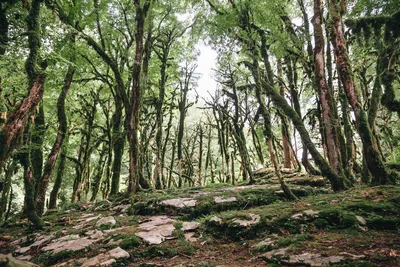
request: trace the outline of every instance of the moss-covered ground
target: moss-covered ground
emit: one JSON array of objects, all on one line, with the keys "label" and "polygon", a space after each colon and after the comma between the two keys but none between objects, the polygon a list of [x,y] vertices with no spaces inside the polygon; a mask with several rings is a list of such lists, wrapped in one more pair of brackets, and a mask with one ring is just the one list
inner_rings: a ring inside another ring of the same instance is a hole
[{"label": "moss-covered ground", "polygon": [[[15,256],[22,256],[17,252],[19,247],[25,247],[34,243],[38,235],[47,236],[51,233],[56,239],[71,234],[87,237],[91,230],[103,231],[104,237],[79,252],[64,251],[53,253],[40,251],[40,246],[36,247],[25,254],[31,257],[31,261],[43,266],[52,266],[71,259],[89,258],[118,246],[130,253],[130,258],[117,261],[113,266],[286,266],[279,258],[265,258],[265,253],[286,247],[289,254],[313,253],[329,256],[351,254],[351,258],[330,266],[400,266],[400,187],[394,186],[366,187],[356,187],[340,193],[333,193],[323,187],[318,189],[308,186],[291,185],[300,200],[293,202],[285,201],[278,186],[271,184],[242,187],[220,186],[175,190],[142,192],[129,201],[121,197],[108,202],[74,205],[65,210],[48,212],[44,217],[47,227],[43,232],[32,232],[26,220],[16,220],[0,231],[0,254],[11,253]],[[149,245],[136,235],[139,224],[154,215],[168,215],[175,220],[173,237],[158,245]],[[178,208],[162,205],[161,201],[176,198],[190,198],[196,200],[196,206]],[[191,239],[186,239],[182,227],[183,221],[196,221],[201,223],[201,227],[194,231]],[[87,222],[81,227],[84,218],[91,218],[99,215],[103,217],[112,216],[117,220],[115,225],[96,226],[97,218]],[[122,204],[131,206],[127,213],[122,214],[112,208]],[[225,199],[236,197],[235,202],[215,203],[214,197]],[[11,245],[11,241],[26,237],[23,241],[16,245]],[[70,262],[70,266],[79,266],[83,261]],[[238,221],[252,222],[245,226]]]}]

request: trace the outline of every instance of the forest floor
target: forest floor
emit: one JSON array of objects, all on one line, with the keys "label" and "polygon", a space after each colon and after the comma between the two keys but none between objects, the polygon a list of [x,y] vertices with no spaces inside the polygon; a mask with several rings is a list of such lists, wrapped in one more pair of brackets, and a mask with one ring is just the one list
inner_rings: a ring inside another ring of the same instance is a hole
[{"label": "forest floor", "polygon": [[216,185],[209,187],[159,191],[143,191],[132,199],[116,198],[111,201],[72,205],[65,210],[49,211],[43,218],[47,225],[46,230],[39,232],[30,231],[27,220],[16,220],[0,231],[0,267],[3,260],[13,261],[16,266],[171,266],[300,266],[400,266],[400,187],[394,186],[364,187],[360,186],[334,194],[320,177],[287,175],[286,180],[300,200],[292,202],[285,201],[275,178],[260,179],[258,185],[244,186]]}]

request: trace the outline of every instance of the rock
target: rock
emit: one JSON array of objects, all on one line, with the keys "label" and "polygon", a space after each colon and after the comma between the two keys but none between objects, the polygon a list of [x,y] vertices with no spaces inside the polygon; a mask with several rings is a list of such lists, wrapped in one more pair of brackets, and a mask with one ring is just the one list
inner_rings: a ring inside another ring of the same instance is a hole
[{"label": "rock", "polygon": [[356,214],[356,218],[359,223],[364,226],[367,224],[366,220],[362,217],[357,215]]},{"label": "rock", "polygon": [[8,255],[0,254],[0,266],[9,267],[38,267],[40,266],[26,261],[19,260],[11,256],[11,254]]},{"label": "rock", "polygon": [[295,255],[289,252],[287,252],[288,248],[279,249],[273,250],[262,255],[261,258],[267,261],[271,261],[273,257],[279,256],[281,264],[296,265],[301,264],[312,267],[329,266],[333,263],[338,263],[343,260],[347,258],[355,259],[359,259],[358,256],[347,253],[340,253],[348,257],[342,256],[325,256],[320,254],[306,253]]},{"label": "rock", "polygon": [[281,168],[280,172],[283,174],[293,174],[293,170],[289,168]]},{"label": "rock", "polygon": [[125,205],[119,205],[112,208],[113,211],[116,211],[122,213],[126,213],[127,211],[131,206],[132,205],[129,204]]},{"label": "rock", "polygon": [[96,257],[91,258],[85,262],[82,266],[82,267],[101,266],[109,266],[116,262],[116,259],[121,259],[130,257],[129,253],[119,247],[116,248],[111,250],[105,253],[97,255]]},{"label": "rock", "polygon": [[98,221],[97,222],[95,226],[98,227],[102,225],[104,225],[109,224],[114,225],[116,224],[116,220],[112,216],[108,216],[108,217],[103,218]]},{"label": "rock", "polygon": [[197,240],[198,239],[194,237],[195,233],[193,232],[186,232],[188,233],[184,233],[184,237],[186,241],[192,242],[196,242]]},{"label": "rock", "polygon": [[16,259],[26,261],[28,261],[32,259],[32,256],[30,255],[23,255],[16,257]]},{"label": "rock", "polygon": [[237,200],[237,198],[235,197],[226,198],[220,197],[215,197],[213,198],[215,202],[215,203],[219,204],[220,203],[227,203],[236,202]]},{"label": "rock", "polygon": [[160,244],[166,240],[173,238],[172,234],[175,229],[175,227],[171,224],[176,221],[172,219],[167,216],[153,216],[139,225],[138,229],[142,231],[136,233],[134,234],[150,244]]},{"label": "rock", "polygon": [[160,202],[162,205],[175,207],[179,208],[188,207],[192,207],[196,206],[197,202],[198,201],[191,198],[177,198],[175,199],[171,199],[165,200]]},{"label": "rock", "polygon": [[55,237],[53,235],[49,235],[47,236],[39,236],[37,237],[35,242],[29,246],[28,247],[24,247],[20,248],[15,251],[16,253],[23,254],[27,252],[32,248],[38,247],[48,242]]},{"label": "rock", "polygon": [[310,209],[308,210],[303,211],[303,214],[309,217],[317,217],[319,213],[320,212],[316,211]]},{"label": "rock", "polygon": [[209,221],[209,223],[213,223],[219,225],[223,224],[222,223],[222,219],[216,216],[213,216]]},{"label": "rock", "polygon": [[77,251],[81,250],[94,243],[99,240],[95,240],[86,238],[82,238],[80,239],[70,240],[66,241],[56,242],[50,244],[46,246],[41,249],[43,251],[52,251],[54,255],[55,254],[61,251],[68,250],[73,251]]},{"label": "rock", "polygon": [[232,221],[242,227],[247,227],[256,224],[260,221],[260,216],[255,214],[249,214],[250,220],[239,219],[235,219]]},{"label": "rock", "polygon": [[24,237],[18,239],[10,243],[12,246],[18,245],[18,244],[26,242],[28,239],[25,235]]},{"label": "rock", "polygon": [[87,258],[83,258],[79,259],[71,259],[65,262],[60,263],[56,265],[55,266],[55,267],[68,266],[80,266],[86,262],[87,260]]},{"label": "rock", "polygon": [[330,203],[331,205],[335,205],[339,203],[340,201],[336,199],[332,200]]},{"label": "rock", "polygon": [[268,238],[264,240],[253,246],[255,248],[259,248],[265,246],[272,246],[274,245],[274,241],[272,239]]},{"label": "rock", "polygon": [[182,226],[182,230],[185,231],[192,231],[198,229],[200,227],[200,223],[196,222],[183,222]]},{"label": "rock", "polygon": [[91,237],[88,238],[93,239],[101,239],[104,235],[102,231],[94,231],[96,232],[89,236]]}]

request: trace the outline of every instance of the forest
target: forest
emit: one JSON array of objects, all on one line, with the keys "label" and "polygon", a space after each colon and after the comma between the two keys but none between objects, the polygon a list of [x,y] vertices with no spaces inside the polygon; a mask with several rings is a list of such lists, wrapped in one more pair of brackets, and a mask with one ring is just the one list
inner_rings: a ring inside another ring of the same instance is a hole
[{"label": "forest", "polygon": [[[327,266],[341,262],[359,262],[342,266],[400,266],[400,239],[397,235],[400,228],[400,31],[400,0],[295,0],[291,1],[203,0],[1,0],[0,5],[0,248],[0,253],[13,253],[6,260],[26,266],[23,259],[44,266],[52,266],[67,259],[63,266],[133,266],[217,266],[218,260],[188,265],[175,260],[200,260],[205,250],[241,255],[238,260],[257,258],[255,262],[231,263],[227,257],[222,262],[228,266],[259,266],[258,260],[270,266],[284,266],[304,262],[306,266]],[[340,256],[333,254],[327,257],[296,255],[299,244],[318,243],[316,232],[337,233],[338,229],[346,229],[345,235],[357,235],[365,244],[353,249],[350,243],[342,244]],[[270,243],[254,248],[240,246],[236,241],[257,242],[268,236]],[[164,265],[147,261],[168,257],[172,262]],[[70,243],[83,246],[68,248],[61,240],[65,234]],[[198,60],[212,64],[206,75]],[[203,239],[214,245],[204,249],[196,243]],[[371,240],[376,240],[376,250],[366,255]],[[166,248],[151,246],[174,238]],[[91,255],[87,261],[76,261],[86,253]],[[92,258],[103,248],[113,250]],[[123,229],[119,236],[109,234],[117,229]],[[214,83],[199,82],[204,78],[212,79]],[[205,50],[213,51],[217,58],[212,58]],[[97,234],[108,238],[91,237]]]}]

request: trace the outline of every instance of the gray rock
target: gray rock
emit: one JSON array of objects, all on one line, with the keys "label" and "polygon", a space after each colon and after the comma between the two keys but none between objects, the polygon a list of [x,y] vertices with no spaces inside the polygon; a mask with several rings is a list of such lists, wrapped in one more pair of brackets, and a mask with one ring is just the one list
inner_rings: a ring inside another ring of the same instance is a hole
[{"label": "gray rock", "polygon": [[220,225],[222,224],[222,219],[216,216],[213,216],[209,221],[209,222],[214,223]]},{"label": "gray rock", "polygon": [[235,197],[226,198],[220,197],[216,196],[218,197],[215,197],[213,198],[215,203],[219,204],[220,203],[227,203],[236,202],[237,200],[237,198]]},{"label": "gray rock", "polygon": [[109,266],[116,262],[116,259],[121,259],[130,257],[129,253],[119,247],[116,248],[111,250],[105,253],[101,254],[100,254],[86,261],[82,266],[82,267],[103,266]]},{"label": "gray rock", "polygon": [[176,221],[172,219],[167,216],[153,216],[139,225],[138,229],[141,230],[134,234],[141,238],[145,241],[150,244],[160,244],[166,240],[173,238],[172,234],[175,229],[174,225],[172,223]]},{"label": "gray rock", "polygon": [[54,255],[55,254],[61,251],[67,251],[65,250],[74,251],[79,251],[84,249],[94,243],[98,241],[99,240],[90,239],[86,238],[82,238],[80,239],[71,240],[67,241],[64,241],[52,243],[46,246],[41,249],[43,251],[52,251]]},{"label": "gray rock", "polygon": [[252,225],[257,224],[260,220],[260,216],[255,214],[249,214],[250,220],[240,219],[235,219],[232,221],[242,227],[248,227]]},{"label": "gray rock", "polygon": [[111,225],[115,225],[116,223],[116,221],[113,216],[109,216],[104,218],[103,218],[98,221],[97,222],[95,226],[98,227],[102,225],[111,224]]},{"label": "gray rock", "polygon": [[182,230],[185,231],[192,231],[198,229],[200,227],[200,223],[196,222],[183,222],[182,226]]},{"label": "gray rock", "polygon": [[165,200],[160,202],[162,205],[175,207],[179,208],[188,207],[192,207],[196,206],[197,202],[198,201],[191,198],[177,198],[175,199],[171,199]]},{"label": "gray rock", "polygon": [[364,226],[367,224],[366,220],[362,217],[357,215],[356,214],[356,218],[359,223]]}]

